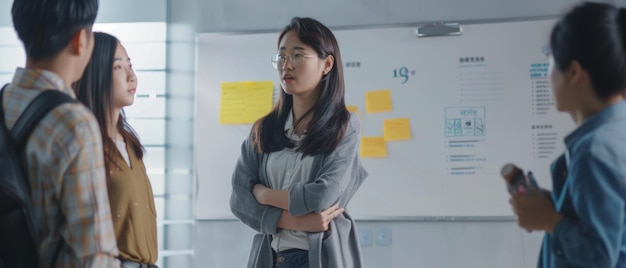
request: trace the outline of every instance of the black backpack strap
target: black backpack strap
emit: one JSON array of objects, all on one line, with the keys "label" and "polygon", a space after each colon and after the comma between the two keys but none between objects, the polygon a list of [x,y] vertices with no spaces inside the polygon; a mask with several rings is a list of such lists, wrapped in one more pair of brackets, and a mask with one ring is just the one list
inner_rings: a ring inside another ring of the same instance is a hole
[{"label": "black backpack strap", "polygon": [[[65,103],[77,101],[61,91],[55,90],[45,90],[30,102],[11,130],[11,135],[14,140],[15,148],[19,154],[23,149],[28,138],[41,119],[57,106]],[[0,91],[0,127],[6,127],[4,116],[3,100],[4,90],[9,84],[5,84]],[[63,244],[63,240],[60,240],[51,264],[51,268],[55,266],[57,260]]]},{"label": "black backpack strap", "polygon": [[23,148],[30,135],[41,119],[57,106],[62,104],[76,101],[72,97],[58,90],[45,90],[32,100],[14,125],[11,130],[11,136],[15,139],[16,149],[19,153]]},{"label": "black backpack strap", "polygon": [[3,104],[3,96],[2,98],[5,88],[10,84],[5,84],[0,90],[0,123],[4,125],[4,121],[5,121],[4,117]]},{"label": "black backpack strap", "polygon": [[4,91],[8,86],[10,84],[5,84],[0,91],[0,127],[6,127],[4,115],[3,100]]}]

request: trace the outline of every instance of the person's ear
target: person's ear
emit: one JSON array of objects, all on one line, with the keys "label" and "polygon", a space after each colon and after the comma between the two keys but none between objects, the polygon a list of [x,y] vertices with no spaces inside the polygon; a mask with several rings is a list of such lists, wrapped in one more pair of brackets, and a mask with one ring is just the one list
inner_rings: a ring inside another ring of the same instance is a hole
[{"label": "person's ear", "polygon": [[588,72],[584,69],[582,67],[578,61],[576,60],[572,60],[569,66],[565,72],[566,79],[569,86],[573,86],[582,82],[584,82],[589,79],[588,78]]},{"label": "person's ear", "polygon": [[90,39],[90,32],[86,29],[83,28],[76,32],[73,36],[71,40],[71,52],[76,55],[81,55],[89,52],[88,50],[88,46]]},{"label": "person's ear", "polygon": [[334,65],[334,57],[333,55],[329,55],[324,59],[323,64],[323,74],[324,76],[328,74],[332,69]]}]

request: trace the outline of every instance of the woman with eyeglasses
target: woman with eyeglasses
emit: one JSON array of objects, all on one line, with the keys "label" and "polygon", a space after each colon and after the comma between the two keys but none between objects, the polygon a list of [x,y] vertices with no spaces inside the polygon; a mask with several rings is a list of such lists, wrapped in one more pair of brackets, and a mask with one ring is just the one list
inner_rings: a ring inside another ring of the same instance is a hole
[{"label": "woman with eyeglasses", "polygon": [[519,225],[525,229],[546,231],[537,267],[551,268],[570,267],[626,267],[626,103],[623,95],[626,90],[626,9],[602,3],[584,3],[573,8],[554,26],[550,39],[552,54],[550,60],[551,87],[558,111],[569,113],[578,127],[565,137],[566,152],[553,162],[551,169],[553,188],[551,193],[535,189],[526,194],[513,195],[510,201],[517,216]]},{"label": "woman with eyeglasses", "polygon": [[337,42],[332,32],[324,25],[312,18],[295,18],[279,35],[277,53],[271,61],[279,76],[281,91],[279,99],[271,112],[255,123],[248,139],[243,142],[232,180],[231,211],[245,224],[257,231],[252,247],[248,267],[346,268],[363,266],[356,227],[346,207],[367,175],[358,156],[360,124],[357,116],[347,111],[344,99],[344,82],[341,57]]}]

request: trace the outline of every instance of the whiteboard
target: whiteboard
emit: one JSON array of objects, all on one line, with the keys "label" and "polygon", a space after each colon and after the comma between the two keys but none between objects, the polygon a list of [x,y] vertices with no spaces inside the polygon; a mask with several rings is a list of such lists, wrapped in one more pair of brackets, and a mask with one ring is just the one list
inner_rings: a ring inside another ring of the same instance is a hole
[{"label": "whiteboard", "polygon": [[[554,19],[462,25],[462,36],[416,38],[415,27],[399,27],[334,30],[341,50],[346,83],[346,104],[358,106],[362,127],[362,136],[382,136],[384,119],[409,118],[411,126],[411,140],[387,142],[387,157],[361,159],[370,174],[348,207],[356,219],[399,219],[406,218],[463,219],[513,216],[504,182],[498,172],[505,163],[511,162],[533,172],[542,186],[550,190],[549,164],[564,150],[562,138],[575,128],[569,116],[556,110],[550,89],[545,49]],[[229,206],[232,173],[243,141],[249,133],[251,125],[219,125],[220,82],[272,80],[276,91],[279,85],[278,76],[270,63],[270,57],[276,52],[278,32],[250,34],[200,34],[197,39],[197,67],[195,137],[196,169],[198,184],[196,219],[233,219]],[[366,112],[366,92],[384,89],[391,90],[393,108],[391,112],[371,113]]]}]

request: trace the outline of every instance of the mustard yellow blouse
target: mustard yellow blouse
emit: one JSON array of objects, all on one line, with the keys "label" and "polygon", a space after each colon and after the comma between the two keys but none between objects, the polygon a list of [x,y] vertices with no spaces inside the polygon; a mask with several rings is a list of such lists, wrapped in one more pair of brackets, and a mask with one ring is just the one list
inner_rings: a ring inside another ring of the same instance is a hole
[{"label": "mustard yellow blouse", "polygon": [[158,252],[156,220],[156,211],[152,189],[143,161],[137,158],[131,147],[127,143],[126,148],[130,162],[130,168],[118,150],[114,160],[115,164],[111,165],[108,183],[108,192],[115,233],[119,250],[119,258],[151,265],[156,264]]}]

